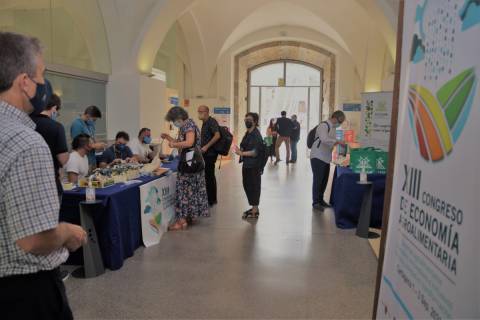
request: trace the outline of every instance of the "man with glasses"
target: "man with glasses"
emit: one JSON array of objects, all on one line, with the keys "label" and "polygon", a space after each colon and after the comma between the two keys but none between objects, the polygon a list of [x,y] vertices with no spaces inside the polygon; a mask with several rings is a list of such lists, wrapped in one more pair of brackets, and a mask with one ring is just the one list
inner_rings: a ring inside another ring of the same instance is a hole
[{"label": "man with glasses", "polygon": [[330,163],[332,159],[332,152],[334,147],[338,144],[345,145],[345,142],[336,139],[336,130],[345,120],[345,114],[341,111],[335,111],[329,120],[322,122],[317,126],[314,144],[311,149],[310,157],[313,176],[312,196],[313,200],[313,208],[317,210],[323,210],[330,207],[330,205],[324,201],[324,194],[328,181],[330,170]]}]

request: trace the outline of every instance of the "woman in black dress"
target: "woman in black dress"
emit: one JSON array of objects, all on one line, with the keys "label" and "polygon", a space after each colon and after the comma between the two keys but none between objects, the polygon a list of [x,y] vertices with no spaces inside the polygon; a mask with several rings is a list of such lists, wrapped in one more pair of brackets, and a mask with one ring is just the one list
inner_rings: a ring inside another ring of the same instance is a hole
[{"label": "woman in black dress", "polygon": [[258,219],[259,215],[259,205],[261,189],[262,162],[260,158],[262,152],[261,148],[264,148],[262,136],[258,129],[259,117],[258,113],[250,113],[245,114],[245,124],[247,131],[241,142],[240,147],[235,150],[236,154],[240,156],[240,161],[243,165],[242,169],[243,185],[249,204],[252,208],[244,212],[242,218],[246,219],[251,218]]}]

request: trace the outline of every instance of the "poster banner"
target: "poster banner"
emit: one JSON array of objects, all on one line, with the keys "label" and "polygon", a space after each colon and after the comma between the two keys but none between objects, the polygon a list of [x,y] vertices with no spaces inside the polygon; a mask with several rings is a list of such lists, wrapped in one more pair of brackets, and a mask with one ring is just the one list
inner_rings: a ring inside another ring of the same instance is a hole
[{"label": "poster banner", "polygon": [[410,0],[405,2],[397,141],[391,205],[377,313],[378,318],[457,319],[461,318],[480,319],[480,163],[478,158],[480,143],[480,97],[478,83],[480,68],[480,5],[478,1],[460,0]]},{"label": "poster banner", "polygon": [[362,109],[362,116],[361,127],[359,135],[359,141],[362,147],[373,147],[388,151],[390,132],[393,92],[373,92],[369,93],[362,93],[362,98],[363,102]]},{"label": "poster banner", "polygon": [[159,243],[163,233],[167,231],[168,226],[174,217],[175,211],[175,202],[176,174],[172,174],[155,180],[140,186],[141,214],[143,244],[148,247]]},{"label": "poster banner", "polygon": [[227,106],[223,107],[214,107],[214,118],[216,119],[220,126],[224,126],[230,128],[231,110],[231,108]]}]

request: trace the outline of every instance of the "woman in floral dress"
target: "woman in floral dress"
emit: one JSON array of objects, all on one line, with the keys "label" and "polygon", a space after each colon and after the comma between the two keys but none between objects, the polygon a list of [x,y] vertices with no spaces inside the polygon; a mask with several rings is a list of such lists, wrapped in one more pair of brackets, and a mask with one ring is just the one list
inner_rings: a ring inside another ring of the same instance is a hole
[{"label": "woman in floral dress", "polygon": [[[187,229],[189,222],[200,216],[209,216],[208,198],[207,195],[204,169],[200,172],[196,173],[177,173],[176,192],[176,212],[175,221],[168,229],[174,231]],[[175,140],[167,134],[162,134],[162,138],[169,140],[169,147],[178,149],[180,154],[182,149],[186,148],[190,148],[195,145],[200,147],[201,136],[198,128],[193,120],[189,118],[188,114],[182,107],[172,107],[166,115],[166,120],[172,122],[179,130],[179,137]]]}]

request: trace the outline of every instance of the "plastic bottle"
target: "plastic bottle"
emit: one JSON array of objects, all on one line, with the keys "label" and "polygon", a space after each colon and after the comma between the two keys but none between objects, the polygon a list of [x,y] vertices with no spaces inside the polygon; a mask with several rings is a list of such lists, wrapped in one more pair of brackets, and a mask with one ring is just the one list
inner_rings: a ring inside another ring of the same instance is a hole
[{"label": "plastic bottle", "polygon": [[89,202],[93,202],[96,200],[95,189],[92,184],[92,179],[91,176],[88,183],[88,187],[86,189],[86,201]]}]

